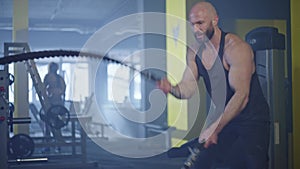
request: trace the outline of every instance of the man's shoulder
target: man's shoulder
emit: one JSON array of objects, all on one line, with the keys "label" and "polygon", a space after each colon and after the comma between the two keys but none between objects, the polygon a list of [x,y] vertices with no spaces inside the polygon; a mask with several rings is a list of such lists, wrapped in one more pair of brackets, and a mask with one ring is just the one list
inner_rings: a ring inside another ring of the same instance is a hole
[{"label": "man's shoulder", "polygon": [[247,47],[247,49],[250,45],[244,40],[239,36],[233,33],[227,33],[226,37],[225,38],[225,48],[230,48],[243,47]]},{"label": "man's shoulder", "polygon": [[232,33],[227,33],[225,40],[230,42],[241,43],[246,43],[241,37],[236,34]]}]

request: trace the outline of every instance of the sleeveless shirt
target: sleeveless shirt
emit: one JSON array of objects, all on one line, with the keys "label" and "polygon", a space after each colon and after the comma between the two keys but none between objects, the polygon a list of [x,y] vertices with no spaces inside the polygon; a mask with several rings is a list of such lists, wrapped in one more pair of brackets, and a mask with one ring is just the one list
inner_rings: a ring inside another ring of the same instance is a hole
[{"label": "sleeveless shirt", "polygon": [[[234,90],[230,87],[228,75],[229,72],[226,70],[222,62],[223,58],[226,33],[222,31],[219,50],[218,55],[220,61],[221,67],[225,70],[220,73],[220,70],[216,76],[216,73],[209,73],[218,67],[216,60],[212,68],[208,71],[204,66],[200,58],[201,58],[202,53],[200,49],[196,57],[196,62],[198,70],[198,80],[201,76],[203,78],[208,94],[212,97],[214,90],[217,90],[214,92],[220,92],[220,90],[226,90],[226,92],[222,91],[225,95],[224,102],[225,100],[224,106],[219,105],[219,111],[224,111],[224,107],[228,102],[234,94]],[[256,70],[251,77],[251,81],[249,94],[249,98],[248,102],[246,106],[230,123],[246,124],[250,124],[254,122],[269,122],[269,109],[268,104],[263,94],[259,81]],[[217,81],[226,81],[225,82],[221,82],[226,85],[224,87]],[[214,84],[211,83],[213,77],[220,80],[214,80]],[[222,97],[222,94],[219,95]],[[218,97],[215,98],[218,99]]]}]

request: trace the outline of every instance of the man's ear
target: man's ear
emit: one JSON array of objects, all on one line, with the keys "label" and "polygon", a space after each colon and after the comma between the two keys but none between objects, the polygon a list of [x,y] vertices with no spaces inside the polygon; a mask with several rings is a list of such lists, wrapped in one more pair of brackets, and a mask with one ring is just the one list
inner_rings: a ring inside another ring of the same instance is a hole
[{"label": "man's ear", "polygon": [[213,25],[217,25],[218,21],[218,17],[216,17],[212,20],[213,24]]}]

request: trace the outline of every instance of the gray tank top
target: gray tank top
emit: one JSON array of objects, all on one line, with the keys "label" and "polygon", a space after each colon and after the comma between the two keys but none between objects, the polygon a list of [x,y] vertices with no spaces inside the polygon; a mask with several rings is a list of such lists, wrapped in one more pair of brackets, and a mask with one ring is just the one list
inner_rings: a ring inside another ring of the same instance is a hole
[{"label": "gray tank top", "polygon": [[[219,103],[217,106],[218,111],[223,111],[228,102],[234,94],[234,90],[230,87],[229,83],[228,74],[229,73],[225,68],[222,63],[224,51],[225,39],[226,33],[222,31],[219,50],[218,55],[220,59],[215,59],[220,61],[218,63],[217,60],[209,71],[204,66],[200,58],[202,54],[201,49],[199,51],[196,57],[196,62],[198,69],[198,73],[199,77],[197,78],[203,77],[204,82],[208,93],[211,97],[213,101],[216,100],[216,102],[222,102],[224,99],[224,105]],[[230,122],[233,123],[242,123],[244,124],[256,122],[269,122],[269,109],[268,104],[263,94],[258,78],[256,71],[252,76],[250,87],[249,101],[243,111]],[[224,69],[221,71],[216,69],[220,68]],[[225,97],[222,99],[223,95]]]}]

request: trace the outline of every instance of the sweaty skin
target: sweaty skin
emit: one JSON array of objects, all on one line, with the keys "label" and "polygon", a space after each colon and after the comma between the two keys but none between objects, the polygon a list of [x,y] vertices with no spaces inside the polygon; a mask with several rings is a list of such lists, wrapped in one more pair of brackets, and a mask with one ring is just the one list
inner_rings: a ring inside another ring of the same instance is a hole
[{"label": "sweaty skin", "polygon": [[[204,147],[207,148],[213,144],[217,144],[218,140],[218,135],[226,125],[244,109],[248,101],[251,77],[255,70],[254,57],[251,47],[244,41],[236,35],[230,33],[226,36],[225,41],[224,54],[222,62],[224,67],[229,73],[228,77],[230,86],[234,91],[234,94],[225,107],[223,114],[218,121],[219,123],[212,125],[216,127],[208,128],[204,134],[199,136],[199,142],[205,139],[205,143]],[[216,11],[210,3],[205,2],[201,2],[192,7],[189,16],[189,20],[191,24],[198,43],[196,46],[204,45],[204,48],[201,59],[204,66],[208,71],[212,67],[217,57],[217,54],[213,54],[211,47],[212,45],[217,52],[219,50],[221,34],[221,30],[218,26],[218,16]],[[181,81],[176,86],[172,86],[170,82],[165,78],[158,82],[158,87],[166,93],[170,93],[176,97],[184,99],[189,98],[194,94],[197,87],[197,83],[198,71],[195,59],[196,55],[196,51],[194,51],[190,48],[187,48],[186,63],[187,65]],[[213,133],[206,136],[205,133]]]}]

